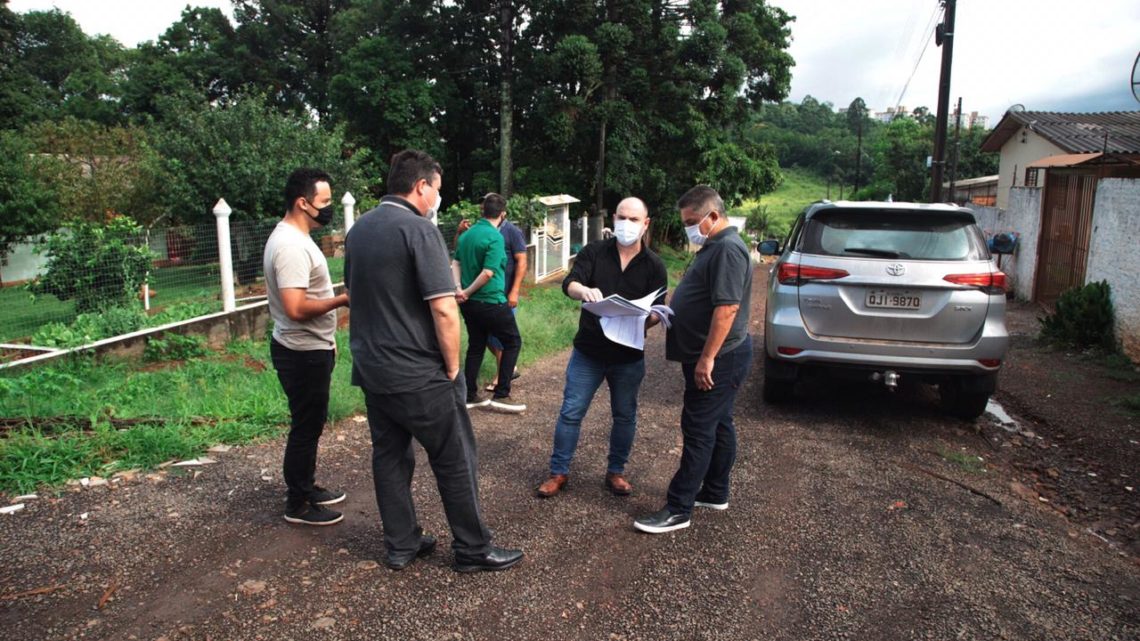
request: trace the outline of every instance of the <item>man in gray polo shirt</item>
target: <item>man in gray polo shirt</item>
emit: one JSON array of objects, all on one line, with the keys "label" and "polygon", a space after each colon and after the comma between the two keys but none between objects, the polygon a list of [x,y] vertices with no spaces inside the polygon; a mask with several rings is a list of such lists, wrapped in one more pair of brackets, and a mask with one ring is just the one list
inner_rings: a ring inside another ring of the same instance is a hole
[{"label": "man in gray polo shirt", "polygon": [[736,457],[736,436],[733,418],[735,397],[750,371],[752,344],[748,329],[753,266],[747,248],[735,227],[729,226],[722,199],[714,189],[701,185],[689,190],[677,203],[689,242],[700,247],[669,302],[675,314],[666,339],[666,359],[681,362],[685,383],[681,421],[683,448],[680,465],[669,486],[664,509],[635,521],[635,529],[655,534],[688,527],[693,506],[721,510],[728,508],[730,473]]},{"label": "man in gray polo shirt", "polygon": [[291,424],[284,455],[283,474],[287,489],[285,519],[293,524],[330,525],[343,520],[340,513],[323,507],[344,501],[344,492],[327,490],[314,484],[318,445],[327,417],[331,376],[335,363],[336,308],[349,305],[347,295],[334,295],[326,259],[310,236],[310,232],[330,222],[334,211],[329,174],[316,169],[300,168],[290,174],[285,187],[286,214],[268,238],[263,257],[269,307],[274,326],[270,347],[272,360],[289,403]]}]

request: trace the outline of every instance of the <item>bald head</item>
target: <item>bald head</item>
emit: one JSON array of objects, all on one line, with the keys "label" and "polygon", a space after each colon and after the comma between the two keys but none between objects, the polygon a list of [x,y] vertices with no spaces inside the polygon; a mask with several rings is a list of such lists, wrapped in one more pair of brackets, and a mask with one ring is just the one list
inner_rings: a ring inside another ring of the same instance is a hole
[{"label": "bald head", "polygon": [[644,234],[648,226],[648,211],[644,202],[634,197],[628,197],[619,203],[614,214],[614,232],[619,244],[625,247],[634,247]]},{"label": "bald head", "polygon": [[634,219],[641,221],[648,217],[648,210],[646,205],[641,199],[634,197],[627,197],[620,202],[615,211],[615,217],[622,216],[627,219]]}]

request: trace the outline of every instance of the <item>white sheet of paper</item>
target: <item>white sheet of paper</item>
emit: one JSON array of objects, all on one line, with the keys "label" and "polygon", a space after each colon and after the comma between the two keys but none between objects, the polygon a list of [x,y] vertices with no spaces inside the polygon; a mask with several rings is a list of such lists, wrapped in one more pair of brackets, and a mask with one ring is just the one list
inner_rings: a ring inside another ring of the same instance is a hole
[{"label": "white sheet of paper", "polygon": [[617,316],[601,317],[600,322],[603,332],[608,339],[616,343],[639,350],[644,350],[645,326],[646,315],[640,316]]}]

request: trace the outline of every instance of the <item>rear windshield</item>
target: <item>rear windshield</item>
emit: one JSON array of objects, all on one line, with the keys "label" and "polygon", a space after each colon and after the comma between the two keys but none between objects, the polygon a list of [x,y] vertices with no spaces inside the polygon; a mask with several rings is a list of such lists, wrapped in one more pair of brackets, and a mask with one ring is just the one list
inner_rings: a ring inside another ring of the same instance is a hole
[{"label": "rear windshield", "polygon": [[963,216],[936,212],[906,213],[832,210],[820,213],[811,219],[805,232],[801,250],[806,253],[836,256],[923,260],[982,260],[990,258],[977,226]]}]

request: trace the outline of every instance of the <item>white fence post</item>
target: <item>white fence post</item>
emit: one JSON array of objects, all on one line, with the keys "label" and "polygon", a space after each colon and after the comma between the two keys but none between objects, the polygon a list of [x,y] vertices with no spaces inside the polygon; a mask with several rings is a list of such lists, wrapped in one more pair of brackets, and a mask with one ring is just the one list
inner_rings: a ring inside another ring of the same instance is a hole
[{"label": "white fence post", "polygon": [[581,229],[582,233],[581,246],[583,248],[587,245],[589,241],[588,228],[588,223],[589,219],[588,215],[584,214],[581,217]]},{"label": "white fence post", "polygon": [[344,230],[346,236],[354,224],[354,206],[356,201],[350,192],[346,192],[341,201],[344,208],[345,229]]},{"label": "white fence post", "polygon": [[223,198],[214,205],[213,212],[216,218],[217,236],[221,284],[222,288],[223,311],[230,312],[236,308],[233,278],[233,267],[231,247],[229,217],[233,211]]}]

